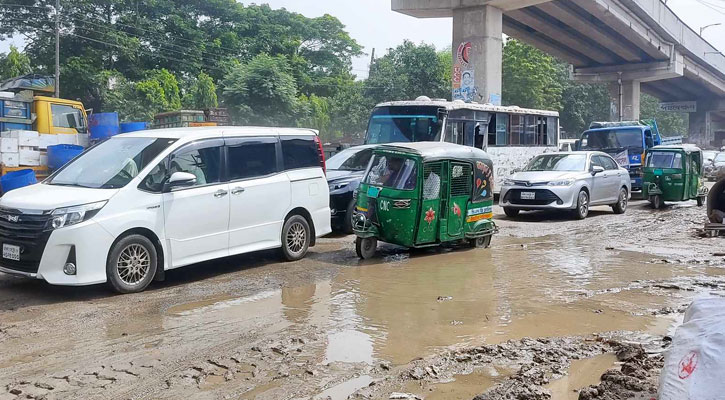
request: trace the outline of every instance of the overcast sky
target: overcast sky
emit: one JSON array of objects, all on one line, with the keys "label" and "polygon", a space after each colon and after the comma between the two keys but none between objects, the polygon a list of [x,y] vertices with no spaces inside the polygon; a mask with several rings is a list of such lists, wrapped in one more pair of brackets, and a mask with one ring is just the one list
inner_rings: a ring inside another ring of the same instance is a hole
[{"label": "overcast sky", "polygon": [[[390,0],[260,0],[255,3],[267,3],[273,8],[283,8],[300,13],[309,17],[317,17],[327,13],[339,18],[353,37],[363,46],[367,56],[355,60],[353,72],[360,77],[366,77],[371,49],[376,48],[376,55],[381,55],[388,49],[400,44],[406,39],[433,44],[440,49],[451,46],[452,24],[451,19],[419,19],[392,12]],[[721,51],[725,51],[725,0],[669,0],[668,4],[680,18],[698,32],[701,26],[713,23],[721,23],[724,25],[708,28],[703,36]],[[0,53],[8,50],[9,42],[0,42]]]}]

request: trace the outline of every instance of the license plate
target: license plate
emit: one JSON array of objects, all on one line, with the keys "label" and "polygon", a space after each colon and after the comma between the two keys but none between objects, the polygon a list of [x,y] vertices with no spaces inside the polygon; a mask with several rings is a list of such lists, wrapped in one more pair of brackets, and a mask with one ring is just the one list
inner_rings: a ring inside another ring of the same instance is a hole
[{"label": "license plate", "polygon": [[20,247],[15,245],[7,244],[3,244],[3,258],[16,261],[20,261]]},{"label": "license plate", "polygon": [[523,200],[535,200],[535,192],[521,192],[520,194],[520,198]]}]

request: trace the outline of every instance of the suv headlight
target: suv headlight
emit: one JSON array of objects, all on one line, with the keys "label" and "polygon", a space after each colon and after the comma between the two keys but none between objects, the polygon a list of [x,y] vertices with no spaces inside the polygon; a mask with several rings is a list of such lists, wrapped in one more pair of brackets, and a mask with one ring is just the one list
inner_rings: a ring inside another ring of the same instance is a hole
[{"label": "suv headlight", "polygon": [[52,217],[49,223],[51,229],[60,229],[60,228],[77,224],[87,220],[94,216],[106,205],[107,201],[100,201],[98,202],[76,206],[61,208],[57,209],[52,212]]},{"label": "suv headlight", "polygon": [[515,184],[513,180],[508,178],[507,178],[503,180],[503,185],[506,186],[511,186]]},{"label": "suv headlight", "polygon": [[574,182],[574,180],[572,179],[564,179],[562,180],[552,181],[548,183],[548,186],[571,186]]},{"label": "suv headlight", "polygon": [[338,191],[346,188],[357,181],[358,180],[352,179],[350,180],[349,180],[334,182],[328,185],[329,187],[329,192]]}]

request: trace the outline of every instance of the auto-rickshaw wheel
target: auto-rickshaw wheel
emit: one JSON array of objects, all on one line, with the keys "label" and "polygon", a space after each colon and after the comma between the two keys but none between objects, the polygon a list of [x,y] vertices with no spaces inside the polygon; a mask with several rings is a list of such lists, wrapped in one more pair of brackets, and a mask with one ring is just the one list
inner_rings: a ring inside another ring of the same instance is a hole
[{"label": "auto-rickshaw wheel", "polygon": [[654,209],[658,209],[662,208],[664,202],[663,201],[661,196],[659,195],[649,196],[649,200],[651,204]]},{"label": "auto-rickshaw wheel", "polygon": [[473,239],[472,238],[469,242],[471,247],[474,248],[489,248],[491,244],[492,236],[490,235],[488,236],[480,237]]},{"label": "auto-rickshaw wheel", "polygon": [[699,196],[701,197],[697,197],[696,202],[697,200],[697,205],[698,207],[702,207],[705,203],[705,197],[703,196]]},{"label": "auto-rickshaw wheel", "polygon": [[375,256],[376,252],[377,244],[377,239],[372,237],[370,238],[366,238],[356,237],[356,252],[359,258],[364,259],[369,259]]}]

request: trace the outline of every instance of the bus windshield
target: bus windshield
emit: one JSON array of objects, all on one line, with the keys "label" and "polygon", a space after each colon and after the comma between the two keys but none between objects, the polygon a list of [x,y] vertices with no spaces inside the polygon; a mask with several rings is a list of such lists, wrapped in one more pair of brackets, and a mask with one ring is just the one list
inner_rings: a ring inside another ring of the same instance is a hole
[{"label": "bus windshield", "polygon": [[439,141],[440,137],[442,124],[438,117],[438,108],[434,106],[392,106],[388,107],[378,107],[373,111],[367,131],[366,144],[381,144],[399,142],[412,142]]},{"label": "bus windshield", "polygon": [[581,150],[598,150],[600,151],[618,149],[626,149],[633,150],[637,153],[644,151],[643,144],[643,132],[639,129],[610,129],[606,130],[588,131],[583,134],[581,144]]}]

